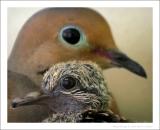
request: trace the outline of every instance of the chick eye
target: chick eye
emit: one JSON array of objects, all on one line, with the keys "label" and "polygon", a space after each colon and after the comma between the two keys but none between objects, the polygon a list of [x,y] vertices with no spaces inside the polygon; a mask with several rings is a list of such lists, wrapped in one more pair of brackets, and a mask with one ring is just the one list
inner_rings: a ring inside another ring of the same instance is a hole
[{"label": "chick eye", "polygon": [[76,84],[76,79],[70,76],[63,78],[60,83],[62,87],[66,89],[70,89],[74,87]]},{"label": "chick eye", "polygon": [[66,26],[61,29],[59,35],[59,39],[60,37],[61,42],[74,47],[79,47],[83,45],[87,44],[84,33],[83,32],[78,26],[74,26],[70,25],[68,26]]}]

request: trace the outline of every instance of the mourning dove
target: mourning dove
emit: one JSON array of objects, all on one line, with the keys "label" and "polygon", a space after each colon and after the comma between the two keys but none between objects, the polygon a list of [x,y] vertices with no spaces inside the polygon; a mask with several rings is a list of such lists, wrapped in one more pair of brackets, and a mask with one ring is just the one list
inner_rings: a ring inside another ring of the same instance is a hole
[{"label": "mourning dove", "polygon": [[[9,69],[8,78],[8,103],[9,105],[13,98],[20,96],[34,89],[38,90],[44,73],[54,64],[71,60],[91,60],[97,63],[101,68],[106,69],[114,67],[124,68],[134,73],[143,77],[147,77],[143,67],[123,53],[117,48],[115,43],[109,26],[105,19],[101,15],[94,11],[90,9],[86,8],[47,8],[38,12],[31,17],[24,25],[19,33],[12,51],[10,56],[8,60],[8,71]],[[44,117],[47,110],[44,108],[38,107],[33,109],[31,105],[23,108],[19,108],[13,111],[8,104],[8,121],[11,122],[35,122],[39,121]],[[35,116],[36,111],[41,111],[42,115]],[[30,108],[30,111],[26,110]],[[25,77],[27,78],[20,78]]]}]

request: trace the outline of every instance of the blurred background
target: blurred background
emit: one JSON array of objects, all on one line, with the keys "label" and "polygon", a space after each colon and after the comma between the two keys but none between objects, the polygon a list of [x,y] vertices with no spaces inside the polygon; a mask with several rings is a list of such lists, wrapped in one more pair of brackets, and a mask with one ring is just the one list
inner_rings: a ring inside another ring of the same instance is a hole
[{"label": "blurred background", "polygon": [[[129,57],[133,59],[142,65],[145,69],[147,73],[147,79],[142,78],[124,69],[120,69],[116,68],[103,71],[108,85],[111,91],[115,97],[120,111],[122,115],[129,119],[139,122],[152,122],[152,8],[92,8],[105,17],[108,22],[110,26],[116,43],[120,50],[126,53]],[[8,58],[10,54],[16,38],[19,31],[28,18],[32,16],[36,12],[43,8],[8,8]]]}]

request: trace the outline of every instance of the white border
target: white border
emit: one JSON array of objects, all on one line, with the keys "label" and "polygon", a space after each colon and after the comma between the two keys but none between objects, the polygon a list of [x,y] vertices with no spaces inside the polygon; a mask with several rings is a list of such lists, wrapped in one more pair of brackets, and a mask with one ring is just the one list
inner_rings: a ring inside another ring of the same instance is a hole
[{"label": "white border", "polygon": [[[4,129],[25,129],[23,128],[32,129],[64,129],[62,128],[69,129],[82,129],[86,128],[93,129],[158,129],[159,121],[159,2],[157,1],[137,1],[139,2],[133,1],[117,1],[115,2],[109,1],[59,1],[2,1],[1,4],[2,4],[1,9],[1,79],[1,128]],[[86,123],[82,124],[76,123],[7,123],[7,69],[7,8],[10,7],[152,7],[153,9],[153,87],[153,123],[120,123],[107,123],[109,124],[103,123]]]}]

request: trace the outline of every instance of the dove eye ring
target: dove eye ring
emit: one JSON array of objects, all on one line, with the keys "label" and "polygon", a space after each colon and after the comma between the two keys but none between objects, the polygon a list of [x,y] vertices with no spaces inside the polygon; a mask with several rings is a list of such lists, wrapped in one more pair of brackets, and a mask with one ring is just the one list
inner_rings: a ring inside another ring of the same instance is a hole
[{"label": "dove eye ring", "polygon": [[83,32],[78,26],[69,25],[64,27],[60,30],[59,37],[60,41],[65,44],[69,46],[76,47],[80,47],[86,44],[87,45],[85,34]]},{"label": "dove eye ring", "polygon": [[61,87],[65,88],[66,89],[70,89],[76,86],[76,79],[71,76],[66,76],[60,80],[60,83]]}]

